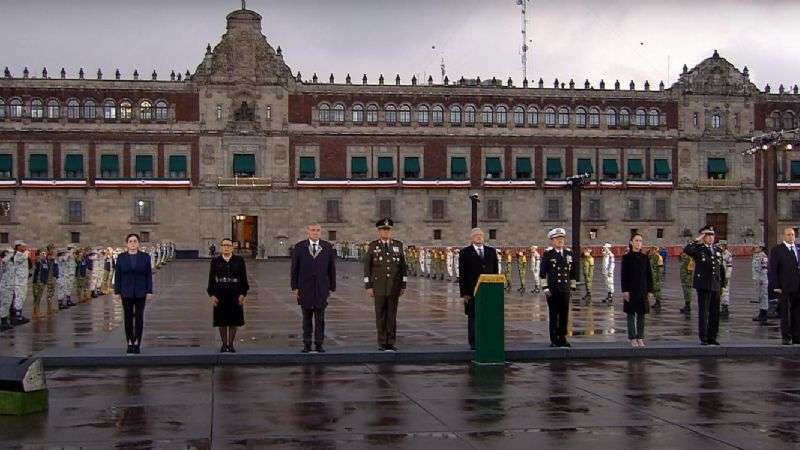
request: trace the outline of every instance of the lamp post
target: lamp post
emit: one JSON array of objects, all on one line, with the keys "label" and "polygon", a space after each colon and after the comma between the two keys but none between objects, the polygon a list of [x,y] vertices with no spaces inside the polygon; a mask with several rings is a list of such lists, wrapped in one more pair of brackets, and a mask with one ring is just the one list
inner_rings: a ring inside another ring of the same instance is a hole
[{"label": "lamp post", "polygon": [[582,204],[581,197],[582,187],[589,182],[591,175],[587,173],[576,175],[567,178],[567,185],[571,190],[571,203],[572,215],[571,219],[572,235],[572,248],[574,261],[573,262],[577,267],[577,281],[581,281],[582,274],[581,267],[581,224]]},{"label": "lamp post", "polygon": [[478,193],[474,193],[470,195],[471,205],[471,228],[478,228],[478,213],[477,209],[479,201],[479,197]]}]

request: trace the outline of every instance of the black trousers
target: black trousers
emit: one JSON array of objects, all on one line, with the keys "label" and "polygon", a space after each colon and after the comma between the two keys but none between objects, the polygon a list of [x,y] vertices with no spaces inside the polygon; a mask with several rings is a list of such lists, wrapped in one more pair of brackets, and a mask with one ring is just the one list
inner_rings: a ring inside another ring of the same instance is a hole
[{"label": "black trousers", "polygon": [[470,298],[465,305],[465,313],[468,319],[468,342],[471,348],[475,346],[475,302],[474,298]]},{"label": "black trousers", "polygon": [[698,334],[701,342],[716,341],[718,336],[719,324],[720,302],[720,291],[697,290],[697,291],[699,313]]},{"label": "black trousers", "polygon": [[780,328],[783,339],[790,339],[795,342],[800,342],[800,292],[794,292],[796,293],[780,294],[778,307],[780,316]]},{"label": "black trousers", "polygon": [[559,344],[565,342],[567,333],[568,320],[570,305],[570,292],[559,292],[551,291],[551,295],[547,299],[549,318],[549,331],[551,344]]},{"label": "black trousers", "polygon": [[396,320],[399,300],[399,296],[383,296],[375,295],[374,299],[375,305],[377,336],[378,346],[393,346],[396,341]]},{"label": "black trousers", "polygon": [[314,345],[322,345],[324,340],[325,326],[325,308],[306,309],[302,308],[303,318],[303,343],[308,346],[312,344],[312,334]]},{"label": "black trousers", "polygon": [[143,319],[145,304],[145,298],[124,298],[123,296],[122,301],[124,313],[124,322],[126,338],[128,342],[132,342],[137,344],[141,342],[143,331]]}]

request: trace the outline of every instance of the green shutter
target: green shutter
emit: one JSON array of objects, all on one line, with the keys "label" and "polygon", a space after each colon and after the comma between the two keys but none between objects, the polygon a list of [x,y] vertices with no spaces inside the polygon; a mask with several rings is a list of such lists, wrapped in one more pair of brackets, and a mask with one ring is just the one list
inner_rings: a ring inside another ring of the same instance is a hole
[{"label": "green shutter", "polygon": [[119,172],[119,160],[117,155],[101,155],[100,168],[101,172]]},{"label": "green shutter", "polygon": [[404,160],[404,167],[405,177],[410,178],[414,178],[419,176],[420,172],[420,165],[418,157],[406,157]]},{"label": "green shutter", "polygon": [[135,160],[135,172],[139,173],[140,172],[153,172],[153,155],[136,155]]},{"label": "green shutter", "polygon": [[12,155],[10,154],[0,154],[0,172],[12,172]]},{"label": "green shutter", "polygon": [[48,170],[48,156],[45,154],[31,154],[29,160],[29,169],[31,173],[46,173]]},{"label": "green shutter", "polygon": [[66,155],[64,169],[64,171],[68,173],[71,172],[83,172],[83,155],[74,154]]},{"label": "green shutter", "polygon": [[800,160],[795,160],[791,161],[791,178],[794,180],[800,178]]},{"label": "green shutter", "polygon": [[186,173],[187,171],[187,159],[185,155],[173,155],[169,157],[168,168],[169,166],[169,172]]},{"label": "green shutter", "polygon": [[561,158],[547,158],[546,163],[546,170],[547,178],[553,179],[557,179],[562,177],[563,170],[562,169]]},{"label": "green shutter", "polygon": [[516,160],[516,170],[517,178],[532,178],[532,166],[530,157],[518,157]]},{"label": "green shutter", "polygon": [[654,173],[656,177],[665,178],[669,177],[671,173],[670,167],[667,159],[654,159]]},{"label": "green shutter", "polygon": [[708,172],[714,174],[723,174],[727,173],[728,169],[727,170],[726,160],[723,158],[708,158]]},{"label": "green shutter", "polygon": [[586,174],[593,174],[593,169],[592,160],[588,158],[579,158],[577,161],[577,175]]},{"label": "green shutter", "polygon": [[461,179],[466,178],[468,174],[467,169],[466,159],[463,157],[451,157],[451,178],[457,179]]},{"label": "green shutter", "polygon": [[486,166],[486,173],[487,177],[491,176],[493,178],[499,178],[502,174],[502,166],[501,161],[499,157],[487,157],[485,162]]},{"label": "green shutter", "polygon": [[233,164],[233,168],[234,176],[241,174],[254,175],[256,171],[255,155],[251,154],[234,154]]},{"label": "green shutter", "polygon": [[354,176],[360,175],[365,177],[368,172],[367,157],[351,157],[351,175]]},{"label": "green shutter", "polygon": [[612,178],[617,178],[619,175],[619,167],[617,159],[603,159],[603,175]]},{"label": "green shutter", "polygon": [[628,159],[628,174],[635,176],[641,176],[644,172],[642,161],[641,159]]},{"label": "green shutter", "polygon": [[316,165],[314,157],[300,157],[299,164],[299,169],[301,177],[312,177],[316,176]]},{"label": "green shutter", "polygon": [[388,177],[392,177],[394,173],[394,166],[392,157],[378,157],[378,171],[380,176]]}]

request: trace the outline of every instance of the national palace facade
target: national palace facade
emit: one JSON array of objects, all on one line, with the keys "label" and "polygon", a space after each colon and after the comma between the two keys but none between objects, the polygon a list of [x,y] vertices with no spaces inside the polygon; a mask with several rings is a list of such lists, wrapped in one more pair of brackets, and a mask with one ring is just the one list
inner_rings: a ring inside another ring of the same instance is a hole
[{"label": "national palace facade", "polygon": [[[227,30],[215,48],[210,46],[193,74],[136,73],[128,80],[117,73],[44,71],[6,72],[0,80],[0,244],[23,238],[31,244],[120,244],[128,231],[144,233],[144,240],[174,240],[180,251],[206,253],[209,242],[231,235],[249,247],[263,246],[267,255],[286,255],[290,244],[302,238],[304,224],[317,220],[332,241],[372,240],[377,218],[392,215],[399,239],[423,245],[462,245],[468,237],[471,192],[480,194],[479,222],[497,245],[545,244],[547,229],[570,222],[570,193],[564,178],[588,171],[592,180],[583,192],[583,245],[624,244],[633,228],[646,234],[648,243],[682,243],[703,224],[712,222],[731,243],[758,242],[762,235],[762,157],[745,155],[754,132],[797,126],[800,103],[797,87],[759,90],[749,79],[748,68],[738,69],[716,53],[689,70],[686,66],[672,86],[586,80],[524,81],[521,87],[499,78],[403,79],[394,75],[339,77],[295,74],[262,34],[260,14],[241,9],[227,16]],[[789,152],[780,155],[779,225],[800,221],[800,158]]]}]

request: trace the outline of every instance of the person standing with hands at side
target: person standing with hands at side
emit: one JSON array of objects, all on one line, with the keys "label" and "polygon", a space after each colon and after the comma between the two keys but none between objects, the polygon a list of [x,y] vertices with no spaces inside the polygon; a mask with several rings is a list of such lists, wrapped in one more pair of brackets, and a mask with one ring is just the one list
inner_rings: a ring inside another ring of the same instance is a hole
[{"label": "person standing with hands at side", "polygon": [[783,230],[783,242],[778,244],[771,250],[768,260],[768,292],[774,292],[778,299],[778,309],[780,316],[780,327],[783,345],[800,344],[800,249],[797,245],[795,232],[793,228],[788,227]]},{"label": "person standing with hands at side", "polygon": [[140,250],[140,239],[138,235],[131,233],[126,238],[127,251],[119,255],[117,262],[115,282],[114,286],[115,300],[121,299],[124,313],[124,320],[128,354],[139,354],[141,350],[141,341],[143,333],[143,322],[145,303],[153,298],[153,290],[152,269],[150,256]]},{"label": "person standing with hands at side", "polygon": [[375,224],[378,229],[379,239],[369,243],[363,257],[364,269],[364,281],[368,296],[374,299],[376,318],[376,325],[379,351],[396,351],[396,321],[399,299],[405,292],[407,279],[407,268],[403,250],[403,243],[392,238],[393,222],[392,218],[383,218]]},{"label": "person standing with hands at side", "polygon": [[479,228],[473,228],[470,233],[471,245],[459,250],[458,266],[460,295],[464,302],[464,311],[468,318],[468,342],[471,349],[475,350],[475,320],[476,308],[474,294],[479,277],[483,274],[497,274],[499,270],[496,249],[484,244],[485,236],[483,231]]},{"label": "person standing with hands at side", "polygon": [[628,337],[632,347],[645,347],[644,339],[645,325],[645,316],[650,310],[649,299],[653,296],[654,286],[654,278],[661,275],[654,273],[652,266],[653,258],[642,252],[643,242],[643,236],[637,233],[630,238],[629,251],[622,257],[621,276],[621,283],[623,295],[623,310],[627,316],[627,325]]},{"label": "person standing with hands at side", "polygon": [[720,297],[722,288],[726,285],[725,271],[722,252],[719,247],[714,244],[715,236],[715,231],[713,227],[707,225],[700,230],[700,236],[684,248],[684,252],[694,260],[695,264],[693,287],[697,290],[699,315],[698,332],[701,345],[719,345],[717,338],[719,328],[720,310]]},{"label": "person standing with hands at side", "polygon": [[222,342],[220,353],[235,353],[234,343],[238,327],[244,326],[244,306],[249,288],[245,261],[241,256],[233,254],[233,243],[231,239],[225,238],[220,243],[221,255],[214,257],[210,263],[210,267],[207,291],[213,305],[213,326],[219,328],[219,332]]},{"label": "person standing with hands at side", "polygon": [[[294,245],[295,250],[292,256],[291,271],[291,287],[302,310],[303,321],[302,323],[304,347],[302,353],[324,353],[325,315],[329,294],[336,291],[336,272],[335,265],[337,252],[328,241],[321,240],[321,226],[317,223],[309,223],[306,228],[307,239],[299,242]],[[312,336],[315,349],[312,351]]]},{"label": "person standing with hands at side", "polygon": [[539,275],[548,306],[549,314],[549,327],[551,347],[572,347],[566,339],[570,304],[570,296],[572,291],[576,290],[578,272],[572,251],[565,247],[565,241],[566,231],[562,228],[556,228],[547,233],[552,245],[542,256],[541,266]]}]

